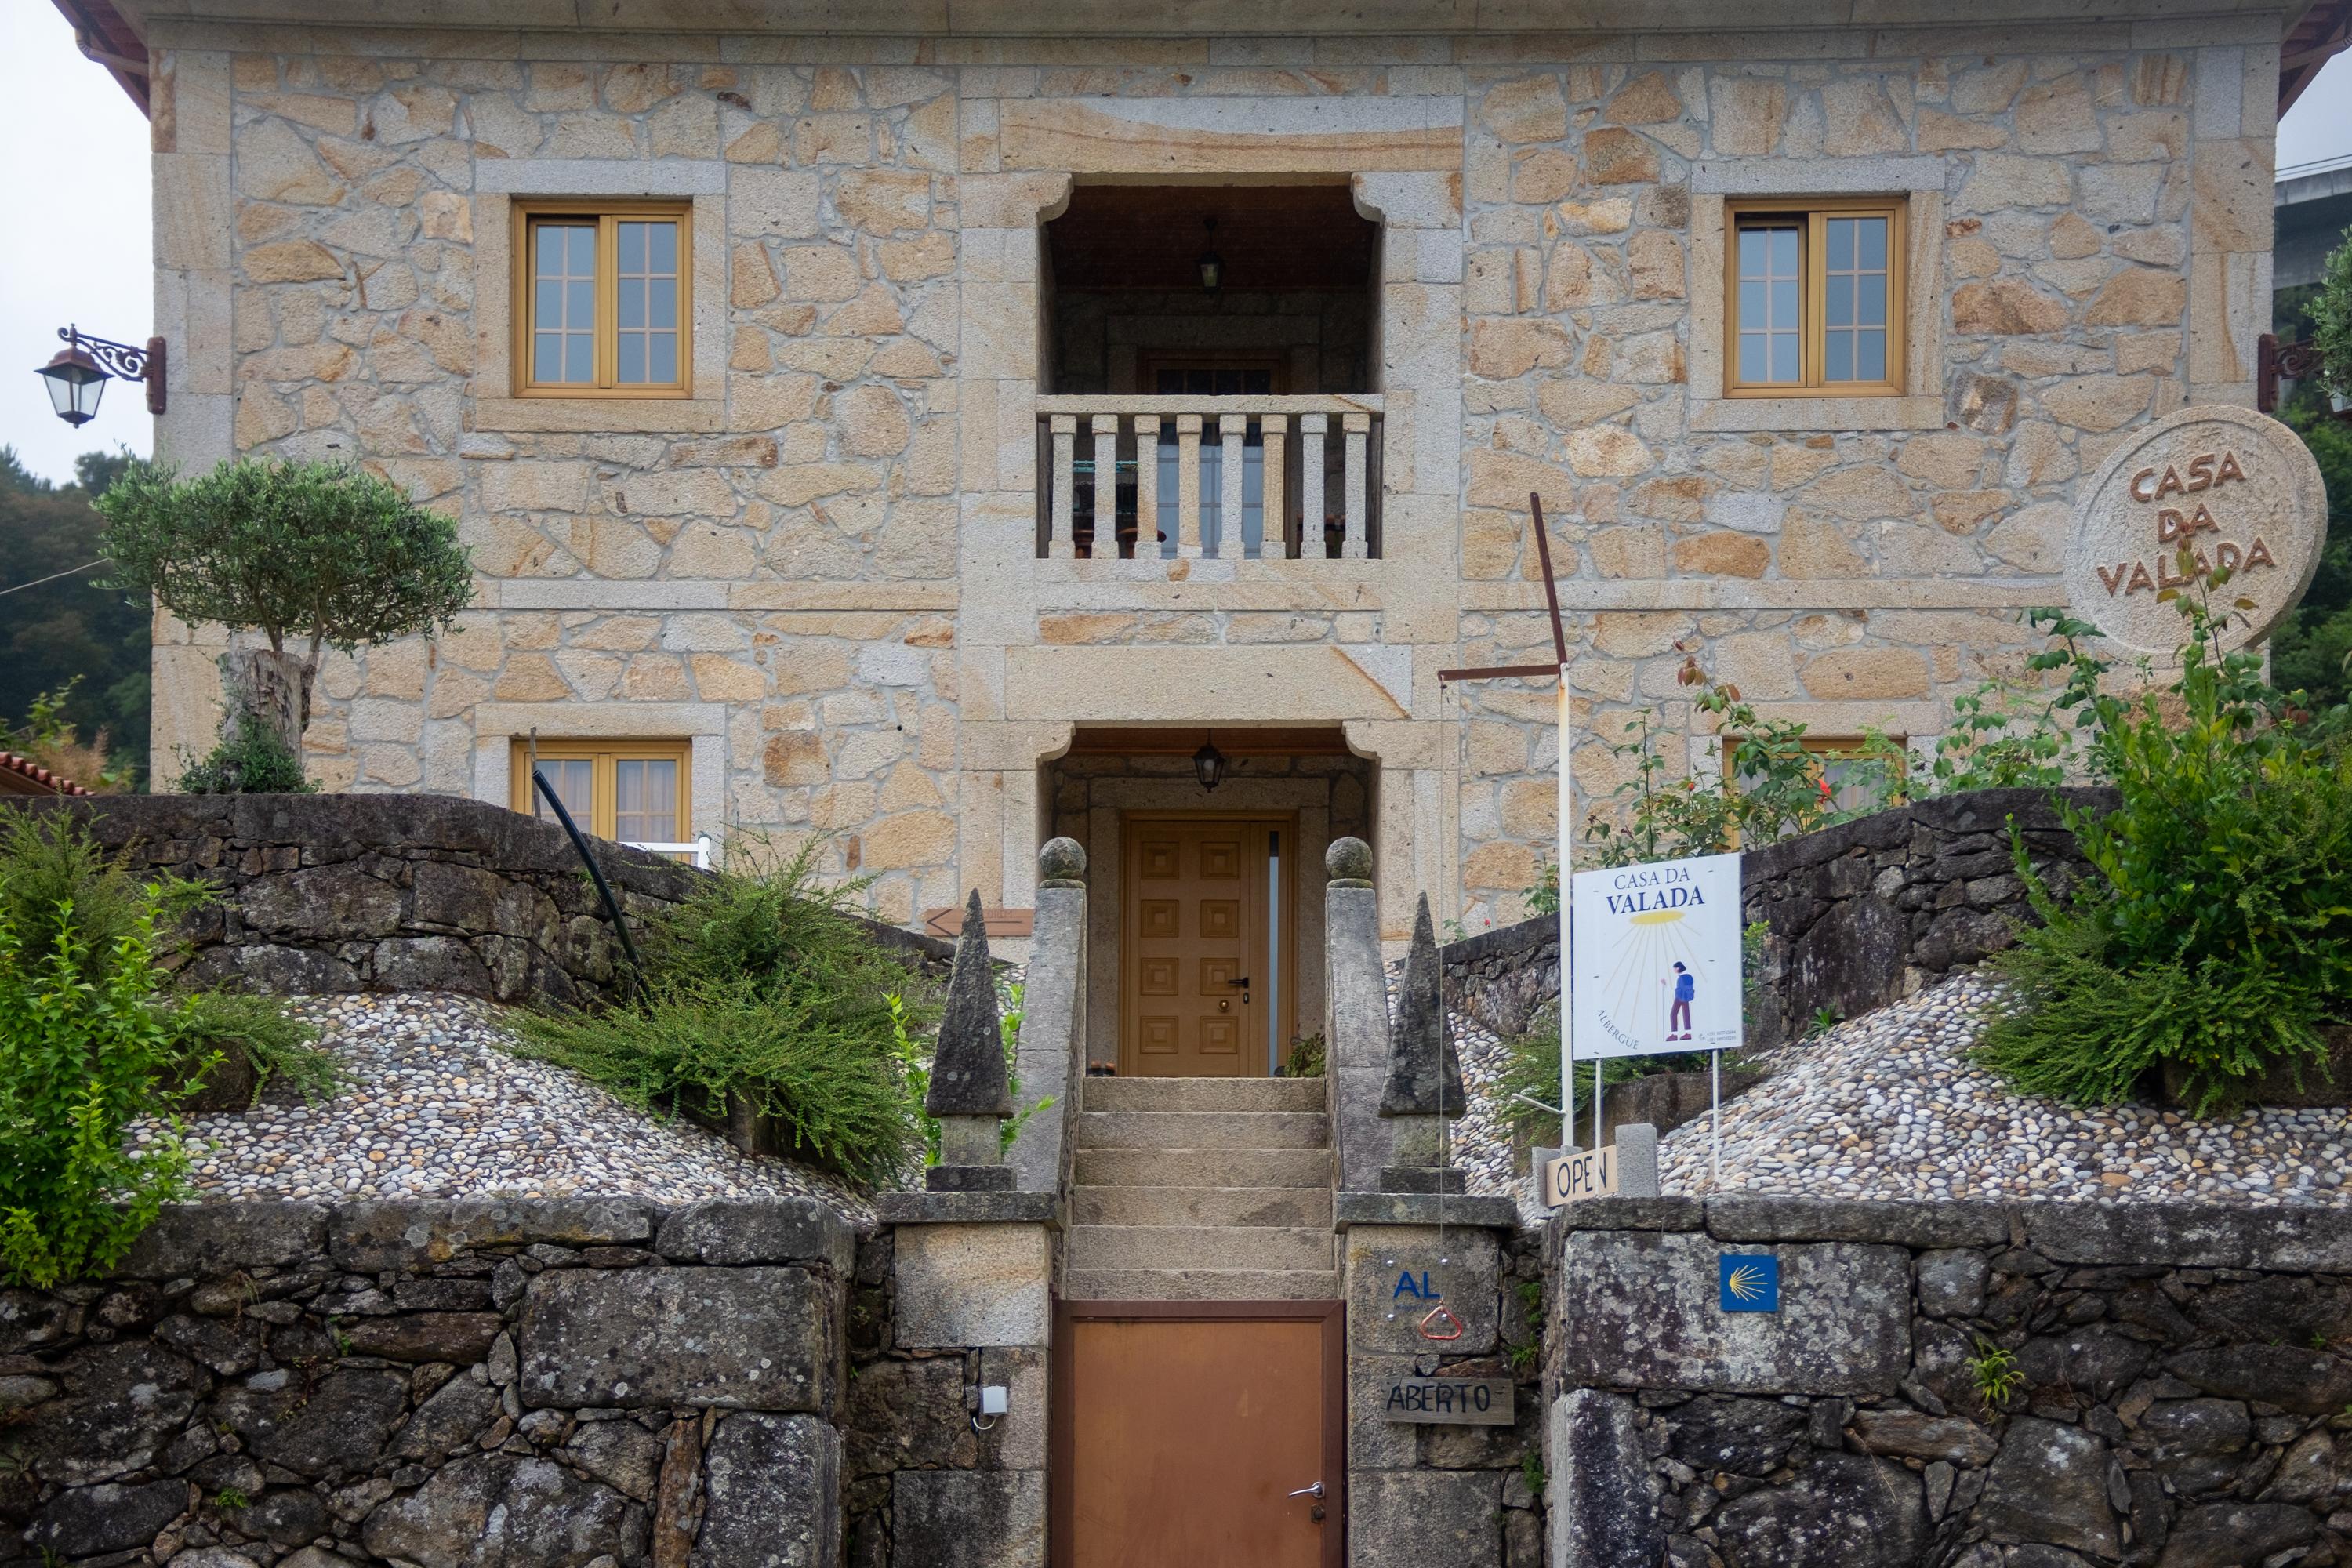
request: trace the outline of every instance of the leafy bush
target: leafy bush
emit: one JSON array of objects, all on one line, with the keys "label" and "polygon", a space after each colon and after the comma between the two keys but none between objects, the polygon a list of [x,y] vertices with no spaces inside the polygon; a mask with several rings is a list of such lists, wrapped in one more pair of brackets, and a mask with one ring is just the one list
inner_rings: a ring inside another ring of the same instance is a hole
[{"label": "leafy bush", "polygon": [[40,1289],[115,1264],[165,1203],[184,1194],[187,1160],[175,1119],[169,1119],[135,1151],[125,1149],[124,1132],[132,1121],[159,1111],[165,1084],[179,1068],[178,1033],[172,1010],[156,1005],[153,968],[157,922],[167,912],[161,889],[142,893],[124,928],[110,931],[107,946],[96,946],[69,900],[27,921],[23,889],[12,885],[0,901],[0,1270],[11,1282]]},{"label": "leafy bush", "polygon": [[2036,663],[2068,674],[2062,702],[2079,712],[2093,773],[2116,786],[2121,803],[2105,815],[2059,802],[2092,874],[2063,903],[2033,874],[2012,828],[2018,867],[2043,923],[1990,963],[2010,984],[2008,1006],[1987,1029],[1981,1058],[2021,1087],[2086,1103],[2127,1098],[2151,1069],[2169,1066],[2200,1114],[2236,1101],[2252,1078],[2278,1064],[2296,1070],[2325,1061],[2323,1026],[2352,1018],[2352,765],[2342,710],[2313,716],[2263,680],[2259,651],[2220,649],[2224,616],[2204,598],[2228,579],[2216,572],[2197,596],[2168,592],[2188,617],[2180,675],[2164,690],[2123,699],[2107,690],[2108,666],[2082,648],[2093,628],[2051,611],[2037,613],[2062,642]]},{"label": "leafy bush", "polygon": [[14,921],[27,952],[50,953],[68,932],[76,938],[85,981],[94,984],[110,970],[117,947],[141,934],[143,921],[152,921],[159,931],[214,896],[206,884],[170,876],[142,886],[120,858],[109,857],[69,816],[26,811],[0,812],[0,913]]},{"label": "leafy bush", "polygon": [[863,1182],[885,1181],[911,1160],[916,1132],[896,1062],[858,1014],[806,980],[747,976],[720,980],[696,976],[667,980],[625,1005],[602,1013],[526,1016],[517,1026],[521,1051],[572,1068],[640,1108],[723,1118],[737,1096],[757,1114],[776,1119],[799,1155]]},{"label": "leafy bush", "polygon": [[101,724],[86,742],[67,711],[83,678],[77,673],[58,688],[37,693],[30,701],[26,723],[16,731],[11,748],[56,774],[95,794],[122,793],[133,788],[138,769],[131,760],[114,761],[109,731]]},{"label": "leafy bush", "polygon": [[754,867],[713,877],[686,903],[655,919],[648,932],[646,982],[635,994],[601,1015],[570,1011],[525,1016],[516,1026],[520,1051],[572,1068],[642,1108],[720,1118],[735,1097],[783,1126],[796,1152],[860,1181],[883,1181],[914,1162],[921,1139],[899,1046],[910,1022],[919,1029],[931,1013],[907,965],[844,911],[859,884],[826,889],[815,878],[815,845],[761,862],[757,847],[739,844],[730,858]]},{"label": "leafy bush", "polygon": [[231,709],[223,715],[220,737],[213,751],[201,760],[189,761],[183,752],[184,768],[176,785],[178,792],[190,795],[300,794],[316,792],[319,786],[308,777],[300,760],[276,728],[260,721],[243,710]]},{"label": "leafy bush", "polygon": [[1327,1042],[1324,1034],[1318,1033],[1294,1037],[1283,1067],[1284,1076],[1296,1079],[1325,1077],[1327,1070]]},{"label": "leafy bush", "polygon": [[[1617,790],[1615,810],[1591,814],[1583,835],[1597,865],[1622,865],[1759,847],[1862,813],[1839,807],[1824,773],[1822,755],[1805,746],[1806,727],[1801,722],[1767,719],[1731,685],[1712,679],[1687,656],[1677,680],[1693,690],[1692,706],[1713,720],[1727,752],[1721,773],[1707,781],[1675,771],[1659,747],[1663,731],[1655,712],[1645,710],[1626,724],[1623,738],[1609,749],[1632,763],[1633,776]],[[1893,746],[1882,744],[1843,760],[1848,788],[1861,787],[1873,811],[1895,796],[1904,760]],[[1557,911],[1557,868],[1550,868],[1549,907]]]},{"label": "leafy bush", "polygon": [[255,1101],[274,1080],[284,1084],[310,1104],[329,1099],[341,1085],[342,1076],[337,1058],[317,1045],[317,1028],[289,1015],[278,1001],[254,994],[216,991],[193,993],[183,1001],[176,1018],[184,1094],[200,1087],[207,1064],[236,1058],[251,1068]]}]

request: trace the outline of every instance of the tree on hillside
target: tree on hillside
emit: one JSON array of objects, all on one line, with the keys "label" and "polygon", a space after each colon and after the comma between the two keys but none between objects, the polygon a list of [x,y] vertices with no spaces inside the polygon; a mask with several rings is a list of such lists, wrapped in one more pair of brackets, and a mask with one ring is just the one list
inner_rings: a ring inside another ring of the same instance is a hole
[{"label": "tree on hillside", "polygon": [[144,598],[99,585],[106,572],[94,566],[102,521],[89,504],[133,458],[128,454],[85,453],[76,463],[77,483],[57,486],[25,470],[12,447],[0,447],[0,588],[18,588],[0,601],[0,748],[31,727],[45,700],[63,696],[51,719],[69,726],[86,747],[103,732],[113,768],[128,766],[133,782],[145,772],[149,714],[150,609]]},{"label": "tree on hillside", "polygon": [[108,523],[98,548],[113,563],[113,583],[154,599],[183,619],[261,634],[268,647],[234,651],[221,661],[230,705],[204,785],[223,790],[281,788],[299,776],[299,748],[321,656],[329,647],[344,652],[447,627],[473,595],[471,565],[451,519],[415,504],[395,486],[347,464],[240,459],[184,480],[161,465],[137,462],[116,479],[98,504]]},{"label": "tree on hillside", "polygon": [[2319,463],[2327,500],[2326,535],[2315,578],[2303,598],[2272,637],[2273,680],[2282,689],[2307,691],[2319,706],[2333,705],[2352,694],[2352,426],[2334,417],[2328,394],[2330,382],[2352,393],[2352,234],[2329,258],[2322,282],[2280,291],[2273,301],[2274,325],[2283,341],[2315,340],[2329,358],[2326,373],[2299,384],[2278,416],[2298,432]]}]

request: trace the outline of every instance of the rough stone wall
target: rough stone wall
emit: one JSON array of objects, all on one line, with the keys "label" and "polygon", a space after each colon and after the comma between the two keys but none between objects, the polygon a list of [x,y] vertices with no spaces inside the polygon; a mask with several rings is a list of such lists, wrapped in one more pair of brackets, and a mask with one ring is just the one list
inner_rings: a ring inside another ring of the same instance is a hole
[{"label": "rough stone wall", "polygon": [[[1682,700],[1673,675],[1687,656],[1766,709],[1849,737],[1872,725],[1916,742],[1944,731],[1950,698],[1991,677],[2016,677],[2032,642],[2011,606],[2053,602],[2073,487],[2132,426],[2196,401],[2242,401],[2266,289],[2275,48],[2190,27],[1892,31],[1864,54],[1836,47],[1794,58],[1759,38],[1677,40],[1625,62],[1473,73],[1466,195],[1466,468],[1462,536],[1466,663],[1548,658],[1544,617],[1475,590],[1532,572],[1525,499],[1541,490],[1576,626],[1580,805],[1589,810],[1629,775],[1609,749],[1637,706],[1662,709],[1671,764],[1717,767],[1711,725]],[[1904,398],[1723,399],[1720,330],[1727,195],[1910,191],[1912,377]],[[1493,684],[1465,687],[1464,867],[1472,913],[1510,919],[1554,837],[1550,692]]]},{"label": "rough stone wall", "polygon": [[436,1568],[481,1563],[688,1568],[760,1562],[817,1568],[840,1562],[845,1300],[854,1241],[845,1219],[812,1199],[707,1204],[667,1212],[633,1200],[206,1205],[169,1210],[109,1280],[47,1291],[0,1292],[0,1392],[14,1462],[0,1479],[0,1557],[216,1568],[331,1568],[385,1558]]},{"label": "rough stone wall", "polygon": [[[1789,1199],[1604,1200],[1577,1205],[1551,1227],[1548,1256],[1556,1300],[1547,1351],[1554,1391],[1548,1456],[1557,1568],[1729,1568],[1834,1563],[1845,1568],[2031,1568],[2117,1563],[2193,1568],[2352,1561],[2352,1440],[2344,1433],[2352,1388],[2352,1225],[2338,1212],[2074,1204],[1927,1205]],[[1778,1313],[1724,1314],[1717,1302],[1719,1256],[1775,1256],[1780,1277]],[[2008,1395],[1990,1404],[1979,1393],[1979,1368],[2016,1373]]]},{"label": "rough stone wall", "polygon": [[[2031,859],[2056,891],[2069,888],[2083,866],[2043,790],[1973,791],[1878,813],[1748,852],[1742,863],[1744,920],[1768,926],[1760,960],[1748,977],[1757,997],[1748,1022],[1749,1044],[1765,1047],[1802,1034],[1822,1006],[1849,1018],[1908,995],[2006,945],[2016,922],[2033,919],[2024,886],[2015,875],[2008,829],[2012,819],[2024,835]],[[1519,1033],[1532,1013],[1559,996],[1557,918],[1547,915],[1449,944],[1440,952],[1448,1004],[1506,1035]],[[2086,805],[2112,799],[2108,791],[2082,789],[2066,792]]]},{"label": "rough stone wall", "polygon": [[[114,796],[68,803],[18,802],[21,810],[68,812],[88,823],[94,839],[145,873],[169,873],[206,881],[223,893],[187,926],[189,974],[203,984],[239,983],[280,993],[448,990],[511,1001],[581,1002],[604,994],[623,955],[604,909],[562,828],[482,803],[440,795],[323,795],[231,796]],[[625,914],[637,921],[687,900],[706,874],[666,858],[593,838],[589,841]],[[950,944],[874,923],[873,935],[942,977]]]},{"label": "rough stone wall", "polygon": [[[978,1390],[986,1384],[1043,1392],[1046,1352],[998,1347],[912,1348],[897,1342],[896,1232],[887,1227],[860,1241],[848,1306],[850,1378],[845,1419],[844,1499],[850,1568],[948,1568],[980,1562],[1042,1563],[1043,1531],[1042,1490],[1024,1487],[1024,1472],[1042,1472],[1044,1461],[1043,1401],[1024,1404],[982,1433],[972,1425]],[[992,1543],[979,1557],[956,1555],[982,1540]]]},{"label": "rough stone wall", "polygon": [[[1546,1413],[1539,1348],[1546,1322],[1541,1233],[1387,1225],[1347,1231],[1349,1562],[1382,1564],[1440,1561],[1467,1568],[1544,1568],[1547,1489],[1542,1458]],[[1424,1425],[1388,1420],[1382,1401],[1391,1384],[1400,1377],[1508,1378],[1514,1383],[1514,1423],[1507,1426]],[[1423,1307],[1391,1295],[1401,1268],[1429,1275],[1462,1323],[1461,1338],[1440,1349],[1416,1335]]]},{"label": "rough stone wall", "polygon": [[[1549,693],[1510,683],[1438,690],[1435,668],[1542,657],[1548,642],[1520,510],[1531,489],[1549,501],[1576,641],[1584,801],[1622,776],[1605,747],[1636,702],[1663,706],[1674,762],[1706,746],[1671,675],[1686,654],[1820,733],[1939,734],[1953,694],[2020,667],[2030,642],[2013,610],[2047,600],[2073,486],[2130,426],[2191,400],[2246,401],[2266,292],[2275,27],[2247,18],[1664,35],[971,39],[398,32],[156,21],[158,322],[175,345],[163,449],[198,466],[236,450],[356,458],[458,517],[485,577],[480,605],[451,636],[331,661],[310,743],[313,770],[333,786],[507,795],[506,742],[520,732],[691,738],[698,825],[829,836],[832,868],[872,873],[875,912],[899,922],[975,885],[1013,908],[1028,898],[1038,766],[1079,722],[1339,722],[1383,772],[1379,877],[1391,911],[1426,887],[1439,919],[1509,920],[1554,830]],[[1034,552],[1041,291],[1036,225],[1072,177],[1348,175],[1385,227],[1375,298],[1384,560],[1292,571],[1275,563],[1039,563]],[[1720,398],[1721,208],[1727,195],[1827,190],[1903,196],[1913,239],[1908,395],[1874,400]],[[691,199],[696,243],[695,395],[579,405],[508,397],[509,199],[599,191]],[[208,740],[216,634],[160,626],[156,755]]]}]

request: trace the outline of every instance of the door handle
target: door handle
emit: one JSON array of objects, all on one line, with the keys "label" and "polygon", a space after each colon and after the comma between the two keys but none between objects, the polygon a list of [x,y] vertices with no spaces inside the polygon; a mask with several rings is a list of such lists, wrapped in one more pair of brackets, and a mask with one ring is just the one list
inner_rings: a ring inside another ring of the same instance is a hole
[{"label": "door handle", "polygon": [[1246,976],[1228,980],[1225,984],[1232,987],[1246,989],[1251,984],[1251,978]]},{"label": "door handle", "polygon": [[1289,1492],[1287,1496],[1291,1498],[1310,1497],[1320,1500],[1325,1495],[1325,1486],[1319,1479],[1309,1487]]}]

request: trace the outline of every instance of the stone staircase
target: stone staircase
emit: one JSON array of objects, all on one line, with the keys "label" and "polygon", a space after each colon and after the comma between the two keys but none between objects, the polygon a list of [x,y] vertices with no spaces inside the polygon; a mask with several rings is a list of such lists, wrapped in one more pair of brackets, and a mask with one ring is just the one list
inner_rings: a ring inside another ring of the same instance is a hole
[{"label": "stone staircase", "polygon": [[1099,1300],[1330,1300],[1339,1295],[1332,1205],[1333,1159],[1323,1079],[1086,1079],[1077,1123],[1063,1285],[1066,1299]]}]

